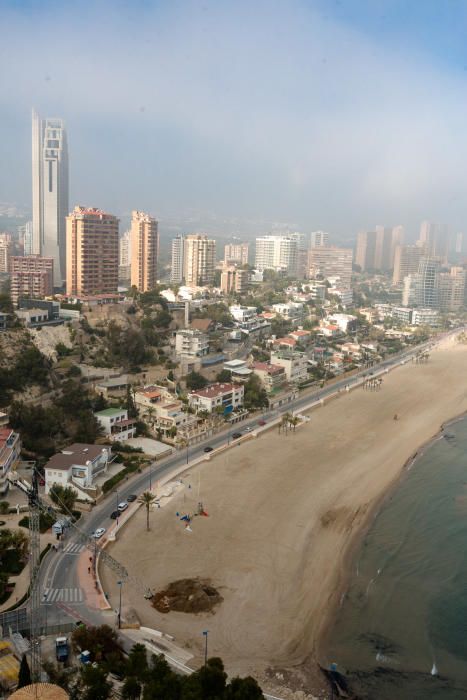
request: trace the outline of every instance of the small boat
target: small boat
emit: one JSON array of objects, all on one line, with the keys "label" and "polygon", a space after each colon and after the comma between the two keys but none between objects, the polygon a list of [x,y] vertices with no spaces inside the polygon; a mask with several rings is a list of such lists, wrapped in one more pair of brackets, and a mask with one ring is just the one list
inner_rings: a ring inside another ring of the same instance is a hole
[{"label": "small boat", "polygon": [[431,670],[431,674],[432,676],[436,676],[438,675],[438,671],[437,667],[435,663],[434,662]]}]

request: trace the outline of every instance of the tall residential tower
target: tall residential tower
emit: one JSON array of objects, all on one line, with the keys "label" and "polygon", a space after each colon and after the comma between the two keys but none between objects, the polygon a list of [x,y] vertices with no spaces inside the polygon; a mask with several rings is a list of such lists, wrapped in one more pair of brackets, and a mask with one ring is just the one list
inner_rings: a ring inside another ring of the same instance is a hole
[{"label": "tall residential tower", "polygon": [[66,132],[62,120],[49,118],[42,120],[33,109],[32,116],[32,188],[33,232],[32,253],[54,259],[54,286],[61,287],[66,277],[66,227],[65,220],[69,210],[68,191],[68,153]]},{"label": "tall residential tower", "polygon": [[145,292],[154,289],[157,283],[157,269],[159,245],[158,222],[152,217],[145,213],[134,210],[132,213],[131,230],[131,285],[136,287],[141,292]]}]

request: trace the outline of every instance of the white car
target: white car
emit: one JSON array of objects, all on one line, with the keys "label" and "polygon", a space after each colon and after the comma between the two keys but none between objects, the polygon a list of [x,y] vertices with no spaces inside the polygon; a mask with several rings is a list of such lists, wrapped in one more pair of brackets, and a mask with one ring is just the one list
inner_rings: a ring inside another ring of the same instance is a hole
[{"label": "white car", "polygon": [[121,512],[122,512],[128,508],[128,503],[125,501],[122,502],[117,505],[117,510]]},{"label": "white car", "polygon": [[93,537],[96,539],[100,539],[105,533],[106,531],[106,528],[99,528],[93,533]]}]

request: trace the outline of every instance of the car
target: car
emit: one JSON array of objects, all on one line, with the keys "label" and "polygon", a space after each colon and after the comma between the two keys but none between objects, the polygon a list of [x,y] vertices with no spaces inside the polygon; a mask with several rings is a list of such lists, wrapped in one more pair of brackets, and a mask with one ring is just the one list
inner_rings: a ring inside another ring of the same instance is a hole
[{"label": "car", "polygon": [[117,509],[120,513],[124,511],[128,508],[128,503],[125,501],[123,501],[118,504]]},{"label": "car", "polygon": [[96,539],[100,539],[105,533],[106,532],[106,528],[101,527],[101,528],[96,529],[92,536]]},{"label": "car", "polygon": [[252,427],[249,426],[244,429],[246,433],[247,432],[251,432],[252,431]]},{"label": "car", "polygon": [[115,511],[113,511],[110,516],[111,519],[116,519],[120,516],[120,512],[117,510]]},{"label": "car", "polygon": [[133,494],[130,495],[126,497],[128,498],[126,499],[128,503],[134,502],[137,498],[137,496]]},{"label": "car", "polygon": [[210,446],[206,446],[204,449],[204,452],[207,453],[214,451],[212,450],[214,449]]},{"label": "car", "polygon": [[232,434],[232,439],[237,439],[241,437],[241,433],[237,432]]},{"label": "car", "polygon": [[262,426],[266,425],[266,421],[262,419],[258,421],[258,425]]}]

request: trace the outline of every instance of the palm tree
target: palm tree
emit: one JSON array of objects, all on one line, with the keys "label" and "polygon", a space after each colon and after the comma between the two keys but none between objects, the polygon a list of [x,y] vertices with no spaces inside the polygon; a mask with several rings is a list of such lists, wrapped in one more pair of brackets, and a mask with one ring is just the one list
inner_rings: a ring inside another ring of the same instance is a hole
[{"label": "palm tree", "polygon": [[299,424],[300,420],[299,418],[295,416],[291,416],[289,419],[289,424],[293,427],[293,431],[295,432],[296,426]]},{"label": "palm tree", "polygon": [[146,491],[141,494],[138,499],[138,502],[146,507],[147,521],[147,531],[150,531],[149,524],[149,508],[156,498],[156,496],[150,492]]}]

